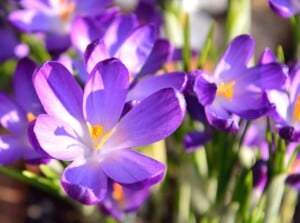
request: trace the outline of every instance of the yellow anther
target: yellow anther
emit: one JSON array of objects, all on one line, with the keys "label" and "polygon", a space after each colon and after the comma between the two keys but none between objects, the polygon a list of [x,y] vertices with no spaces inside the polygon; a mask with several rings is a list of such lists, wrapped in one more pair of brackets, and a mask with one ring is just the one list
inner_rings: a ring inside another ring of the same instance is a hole
[{"label": "yellow anther", "polygon": [[89,130],[90,136],[92,140],[93,144],[93,148],[96,149],[96,150],[101,148],[106,141],[110,136],[112,133],[112,131],[105,132],[104,128],[100,125],[95,125],[93,126],[88,123],[87,125]]},{"label": "yellow anther", "polygon": [[226,83],[227,84],[223,83],[223,82],[218,85],[217,90],[217,94],[218,96],[222,96],[228,99],[232,99],[234,93],[234,89],[233,88],[235,84],[235,81],[233,81]]},{"label": "yellow anther", "polygon": [[35,120],[36,118],[36,117],[33,113],[29,112],[27,114],[27,120],[29,123]]},{"label": "yellow anther", "polygon": [[75,7],[75,3],[73,1],[68,3],[67,4],[67,0],[60,0],[61,5],[60,14],[60,19],[65,22],[69,20],[71,16],[74,11]]},{"label": "yellow anther", "polygon": [[293,117],[295,121],[299,121],[300,119],[300,95],[298,95],[296,100],[293,112]]},{"label": "yellow anther", "polygon": [[114,182],[113,184],[112,197],[112,198],[120,204],[122,204],[123,203],[125,199],[123,187],[119,184]]}]

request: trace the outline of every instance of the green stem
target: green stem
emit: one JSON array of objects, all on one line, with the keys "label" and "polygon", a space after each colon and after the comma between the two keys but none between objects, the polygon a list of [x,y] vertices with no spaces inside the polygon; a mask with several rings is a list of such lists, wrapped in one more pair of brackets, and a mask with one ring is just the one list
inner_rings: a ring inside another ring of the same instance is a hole
[{"label": "green stem", "polygon": [[227,16],[226,25],[226,37],[227,43],[236,36],[241,34],[248,33],[250,32],[251,18],[251,1],[249,0],[229,0],[228,12]]},{"label": "green stem", "polygon": [[10,177],[30,185],[41,190],[61,199],[62,197],[60,193],[60,188],[55,185],[48,180],[48,179],[36,176],[35,174],[28,171],[22,173],[12,168],[5,166],[1,166],[0,169],[0,173],[4,174]]},{"label": "green stem", "polygon": [[291,17],[290,20],[291,25],[293,33],[294,42],[295,46],[295,59],[300,59],[300,17],[298,16],[293,16],[295,17]]},{"label": "green stem", "polygon": [[281,203],[284,193],[285,186],[286,174],[284,173],[285,174],[280,174],[273,177],[271,181],[267,190],[266,199],[266,206],[265,215],[263,221],[263,223],[275,223],[278,219],[279,211]]},{"label": "green stem", "polygon": [[178,215],[178,223],[188,223],[189,221],[190,208],[191,194],[191,184],[190,182],[186,180],[186,176],[188,168],[184,165],[183,165],[181,169],[180,179],[179,186],[179,200],[178,204],[179,204],[178,210],[179,208]]}]

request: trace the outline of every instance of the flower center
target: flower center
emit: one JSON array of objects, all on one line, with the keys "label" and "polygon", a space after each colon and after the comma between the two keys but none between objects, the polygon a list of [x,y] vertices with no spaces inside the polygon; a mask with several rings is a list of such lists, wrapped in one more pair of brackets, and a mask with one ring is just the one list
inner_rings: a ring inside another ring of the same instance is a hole
[{"label": "flower center", "polygon": [[29,112],[27,114],[27,119],[28,123],[30,123],[36,119],[36,117],[33,113]]},{"label": "flower center", "polygon": [[235,84],[235,81],[231,81],[227,83],[222,82],[218,85],[217,90],[217,94],[218,96],[222,96],[228,99],[232,99],[234,93],[234,89],[233,88]]},{"label": "flower center", "polygon": [[88,127],[91,139],[93,144],[93,148],[96,150],[100,149],[106,141],[111,135],[112,134],[112,130],[107,132],[105,132],[104,128],[100,125],[95,125],[93,126],[88,123]]},{"label": "flower center", "polygon": [[62,0],[60,0],[60,6],[61,4],[60,10],[60,14],[59,12],[60,18],[63,22],[65,22],[69,20],[71,16],[74,11],[75,7],[75,5],[74,1]]},{"label": "flower center", "polygon": [[294,120],[299,121],[300,119],[300,95],[298,95],[294,106],[293,115]]},{"label": "flower center", "polygon": [[124,192],[123,187],[119,184],[114,182],[113,185],[112,197],[116,202],[117,200],[117,203],[122,204],[125,200]]}]

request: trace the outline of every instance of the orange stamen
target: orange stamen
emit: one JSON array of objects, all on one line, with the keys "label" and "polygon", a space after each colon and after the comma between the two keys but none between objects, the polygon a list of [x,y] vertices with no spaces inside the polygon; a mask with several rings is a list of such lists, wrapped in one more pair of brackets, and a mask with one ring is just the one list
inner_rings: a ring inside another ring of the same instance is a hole
[{"label": "orange stamen", "polygon": [[294,108],[293,115],[294,120],[299,121],[300,119],[300,95],[298,95],[296,100]]},{"label": "orange stamen", "polygon": [[75,7],[75,3],[73,2],[67,3],[67,0],[60,0],[61,5],[62,5],[60,13],[60,19],[65,22],[68,21],[74,11]]},{"label": "orange stamen", "polygon": [[119,184],[114,182],[113,184],[113,188],[112,195],[113,199],[114,199],[119,203],[125,202],[124,201],[125,199],[123,187]]},{"label": "orange stamen", "polygon": [[235,84],[235,81],[233,81],[226,83],[227,84],[223,83],[223,82],[218,85],[217,91],[217,95],[222,96],[228,99],[232,99],[234,93],[234,89],[233,88]]},{"label": "orange stamen", "polygon": [[93,144],[93,148],[96,149],[96,150],[101,148],[106,141],[111,135],[112,134],[112,130],[107,132],[105,132],[104,128],[100,125],[95,125],[93,126],[88,123],[88,127],[91,139],[92,139]]},{"label": "orange stamen", "polygon": [[29,112],[27,114],[27,119],[29,123],[35,120],[36,118],[36,117],[33,113]]}]

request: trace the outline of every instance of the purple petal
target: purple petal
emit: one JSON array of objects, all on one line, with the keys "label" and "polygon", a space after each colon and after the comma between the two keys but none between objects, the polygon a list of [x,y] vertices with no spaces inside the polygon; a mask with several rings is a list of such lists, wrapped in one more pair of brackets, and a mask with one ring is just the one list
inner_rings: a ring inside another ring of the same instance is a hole
[{"label": "purple petal", "polygon": [[85,1],[80,0],[76,0],[75,3],[75,14],[82,16],[95,16],[105,9],[105,8],[113,2],[113,0],[83,0]]},{"label": "purple petal", "polygon": [[21,144],[16,137],[12,136],[2,135],[0,135],[0,165],[4,165],[9,164],[19,159],[20,159],[23,154],[24,145]]},{"label": "purple petal", "polygon": [[212,83],[207,80],[206,80],[204,76],[200,74],[196,78],[194,86],[194,90],[197,96],[200,103],[204,106],[211,104],[212,104],[216,96],[217,91],[217,87],[215,83]]},{"label": "purple petal", "polygon": [[141,188],[145,186],[149,186],[156,183],[160,181],[164,175],[165,170],[165,166],[161,163],[153,159],[135,151],[128,149],[123,149],[119,150],[116,150],[108,153],[105,158],[101,163],[102,168],[106,175],[115,181],[121,184],[129,185],[134,184],[135,187]]},{"label": "purple petal", "polygon": [[28,147],[24,153],[24,158],[26,161],[28,163],[36,165],[48,163],[49,162],[51,158],[41,147],[34,133],[34,128],[36,120],[30,122],[28,126],[27,134],[29,143],[30,143],[31,147]]},{"label": "purple petal", "polygon": [[234,99],[230,100],[226,100],[226,105],[223,106],[229,111],[245,119],[250,120],[256,119],[264,115],[270,111],[275,108],[274,104],[270,103],[265,93],[263,92],[256,92],[246,91],[242,93],[237,95],[236,95]]},{"label": "purple petal", "polygon": [[187,105],[187,110],[189,114],[192,118],[201,122],[206,123],[207,121],[205,114],[204,108],[199,102],[196,96],[192,95],[185,95],[185,97]]},{"label": "purple petal", "polygon": [[185,72],[172,72],[174,73],[169,73],[161,75],[156,76],[152,76],[146,77],[139,81],[137,83],[130,91],[128,95],[127,100],[141,100],[154,93],[164,88],[174,88],[181,92],[184,90],[187,81],[187,77]]},{"label": "purple petal", "polygon": [[102,62],[98,63],[90,75],[85,87],[84,92],[84,114],[88,122],[93,125],[99,125],[103,126],[105,130],[109,131],[113,128],[120,117],[124,106],[127,94],[129,83],[129,74],[126,68],[119,60],[115,59],[109,59]]},{"label": "purple petal", "polygon": [[268,180],[268,167],[267,162],[263,161],[264,160],[260,160],[256,162],[252,169],[253,175],[253,187],[256,189],[260,190],[261,192],[264,191],[266,185]]},{"label": "purple petal", "polygon": [[45,37],[45,42],[46,48],[49,53],[55,57],[68,50],[68,49],[71,45],[71,42],[69,34],[61,34],[51,33],[47,33],[47,34]]},{"label": "purple petal", "polygon": [[266,64],[270,63],[277,62],[277,58],[276,57],[273,53],[269,48],[266,48],[260,56],[259,61],[258,59],[258,64]]},{"label": "purple petal", "polygon": [[133,14],[128,14],[117,17],[107,29],[103,38],[103,40],[105,44],[109,50],[109,54],[110,56],[114,56],[117,51],[122,45],[123,43],[126,39],[132,32],[134,28],[138,25],[136,16]]},{"label": "purple petal", "polygon": [[141,24],[150,23],[154,24],[158,27],[163,24],[163,16],[158,7],[157,6],[156,2],[148,2],[144,0],[145,1],[138,1],[138,3],[134,11],[137,16],[140,23]]},{"label": "purple petal", "polygon": [[78,73],[78,76],[80,80],[84,83],[85,83],[89,75],[86,69],[86,67],[82,59],[80,59],[72,58],[72,64],[74,68]]},{"label": "purple petal", "polygon": [[239,85],[239,89],[242,91],[246,88],[247,88],[251,87],[251,83],[252,84],[258,87],[263,90],[278,89],[282,88],[286,82],[287,78],[288,69],[285,65],[277,63],[268,63],[270,64],[259,65],[243,71],[243,76],[241,77],[236,77],[237,80]]},{"label": "purple petal", "polygon": [[220,107],[217,105],[210,105],[205,107],[205,111],[207,119],[210,125],[222,131],[231,132],[236,132],[239,128],[238,122],[238,118],[234,116],[231,115],[221,107]]},{"label": "purple petal", "polygon": [[175,131],[182,122],[185,112],[185,102],[183,96],[174,89],[168,88],[167,89],[163,89],[151,95],[130,110],[121,120],[116,127],[112,135],[104,145],[104,147],[112,149],[120,149],[149,144],[165,138]]},{"label": "purple petal", "polygon": [[121,200],[116,200],[113,196],[113,195],[115,191],[114,185],[117,183],[110,180],[109,181],[108,186],[108,190],[106,198],[99,204],[99,207],[102,212],[111,216],[120,221],[124,220],[125,214],[128,212],[136,212],[141,206],[145,201],[149,195],[150,191],[150,188],[148,187],[143,188],[139,190],[129,188],[123,185],[118,184],[122,189],[123,196]]},{"label": "purple petal", "polygon": [[46,112],[50,115],[61,118],[66,122],[72,125],[79,127],[84,120],[82,110],[82,101],[83,95],[82,90],[72,75],[64,66],[59,63],[55,62],[47,62],[38,69],[33,77],[33,81],[36,92]]},{"label": "purple petal", "polygon": [[195,131],[187,134],[184,138],[184,147],[185,151],[189,152],[193,152],[194,151],[205,144],[210,140],[211,136],[211,135],[205,132],[199,132]]},{"label": "purple petal", "polygon": [[98,203],[105,197],[107,189],[107,177],[101,169],[100,163],[94,163],[84,160],[77,160],[70,164],[65,170],[62,176],[61,181],[62,185],[68,196],[82,203],[90,205],[90,204],[94,204]]},{"label": "purple petal", "polygon": [[119,58],[126,66],[130,72],[134,75],[138,73],[144,65],[146,61],[149,56],[154,45],[155,40],[157,37],[156,27],[149,25],[145,25],[137,28],[132,32],[128,38],[124,41],[122,45],[118,50],[115,55],[115,57]]},{"label": "purple petal", "polygon": [[50,16],[40,11],[34,10],[17,10],[12,12],[9,16],[9,21],[11,22],[17,27],[22,30],[26,32],[41,32],[56,31],[60,31],[60,30],[62,26],[62,22],[59,17],[60,16]]},{"label": "purple petal", "polygon": [[296,0],[295,1],[291,0],[269,0],[269,4],[272,9],[278,14],[283,17],[290,17],[300,12],[300,3]]},{"label": "purple petal", "polygon": [[139,74],[140,75],[152,74],[156,72],[163,67],[163,66],[170,58],[173,52],[173,47],[169,41],[165,39],[159,39],[157,40],[156,40],[152,50],[145,64]]},{"label": "purple petal", "polygon": [[16,33],[13,32],[13,30],[7,28],[1,27],[0,34],[1,38],[0,47],[1,48],[0,55],[0,61],[1,63],[8,59],[9,59],[15,56],[15,52],[19,43],[19,41],[16,36]]},{"label": "purple petal", "polygon": [[233,75],[236,75],[241,73],[241,71],[245,69],[250,59],[253,54],[254,48],[254,40],[248,35],[241,35],[232,40],[227,49],[222,57],[219,61],[217,65],[214,73],[216,78],[219,79],[219,78],[226,82],[228,81],[226,80],[231,80]]},{"label": "purple petal", "polygon": [[97,63],[109,58],[110,58],[107,48],[103,40],[95,40],[95,41],[89,44],[86,49],[84,57],[88,73],[91,73]]},{"label": "purple petal", "polygon": [[27,124],[27,119],[25,111],[9,96],[7,94],[0,92],[0,124],[5,128],[13,133],[18,135],[23,134],[26,128]]},{"label": "purple petal", "polygon": [[97,39],[102,37],[104,31],[97,27],[96,26],[95,21],[91,18],[80,17],[76,17],[73,22],[70,34],[71,42],[82,55],[85,51],[87,46],[93,41]]},{"label": "purple petal", "polygon": [[89,149],[81,142],[84,142],[83,136],[78,135],[78,133],[74,131],[71,126],[64,122],[58,119],[51,116],[42,114],[37,117],[33,130],[36,136],[37,141],[45,152],[51,156],[57,159],[70,161],[82,157]]},{"label": "purple petal", "polygon": [[21,107],[27,112],[30,112],[36,115],[40,114],[43,110],[38,98],[36,94],[33,86],[32,79],[33,73],[36,67],[36,64],[31,60],[27,58],[24,58],[19,61],[16,68],[13,81],[16,100]]},{"label": "purple petal", "polygon": [[281,137],[282,138],[289,141],[294,142],[300,142],[300,130],[295,129],[293,126],[283,126],[278,128],[278,132]]}]

